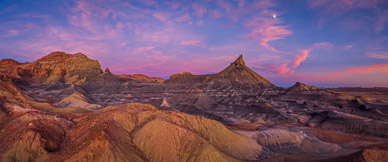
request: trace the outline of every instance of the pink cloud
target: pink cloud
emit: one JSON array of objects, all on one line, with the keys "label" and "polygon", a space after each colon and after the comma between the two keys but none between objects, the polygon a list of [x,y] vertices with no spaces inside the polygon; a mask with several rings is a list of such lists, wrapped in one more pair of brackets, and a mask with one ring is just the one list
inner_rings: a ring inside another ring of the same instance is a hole
[{"label": "pink cloud", "polygon": [[203,20],[200,20],[196,22],[196,25],[200,26],[204,25]]},{"label": "pink cloud", "polygon": [[222,16],[219,10],[215,9],[216,10],[211,11],[211,16],[214,18],[220,18]]},{"label": "pink cloud", "polygon": [[205,6],[194,3],[192,6],[195,12],[194,14],[198,16],[198,17],[202,17],[207,11],[206,7]]},{"label": "pink cloud", "polygon": [[175,17],[175,21],[179,22],[183,22],[190,21],[190,17],[188,13],[184,14],[176,18]]},{"label": "pink cloud", "polygon": [[300,53],[296,55],[295,56],[292,62],[293,63],[292,68],[297,68],[300,64],[300,63],[304,62],[307,58],[308,57],[309,57],[310,50],[309,49],[305,49],[305,50],[300,51]]},{"label": "pink cloud", "polygon": [[137,0],[140,2],[144,4],[149,6],[154,5],[157,3],[153,0]]},{"label": "pink cloud", "polygon": [[193,46],[200,47],[204,47],[200,41],[194,41],[196,40],[192,41],[183,41],[179,44],[182,46]]},{"label": "pink cloud", "polygon": [[262,69],[266,70],[280,74],[290,74],[296,72],[292,69],[299,67],[302,62],[306,61],[309,56],[310,58],[310,52],[315,49],[320,48],[324,48],[332,46],[333,45],[329,42],[322,42],[320,43],[314,43],[311,48],[301,50],[292,58],[293,59],[285,62],[286,63],[276,64],[271,64],[264,67],[262,66],[256,66],[254,67],[258,69]]},{"label": "pink cloud", "polygon": [[79,14],[81,15],[77,15],[69,16],[68,19],[69,23],[75,26],[86,27],[88,28],[91,27],[92,21],[88,15],[84,13]]},{"label": "pink cloud", "polygon": [[245,5],[245,0],[235,0],[237,3],[239,7],[241,7]]},{"label": "pink cloud", "polygon": [[[384,28],[385,25],[388,21],[388,11],[380,8],[385,4],[381,4],[385,0],[309,0],[308,3],[310,9],[318,9],[325,15],[322,19],[327,18],[327,15],[331,15],[338,16],[355,9],[368,9],[372,11],[371,13],[376,14],[372,17],[368,19],[374,22],[372,26],[377,33],[381,32]],[[359,30],[364,28],[370,24],[370,22],[366,21],[359,17],[352,19],[348,19],[340,23],[341,26],[347,28],[346,31],[351,30]],[[321,26],[323,20],[319,20],[321,21]]]},{"label": "pink cloud", "polygon": [[314,43],[313,47],[312,48],[312,49],[326,47],[334,46],[329,42],[322,42],[320,43]]},{"label": "pink cloud", "polygon": [[349,50],[354,47],[353,46],[353,45],[347,45],[342,48],[345,50]]},{"label": "pink cloud", "polygon": [[366,56],[370,58],[381,59],[388,59],[388,52],[369,52],[371,53],[367,53]]},{"label": "pink cloud", "polygon": [[309,7],[312,8],[322,7],[327,12],[331,12],[342,13],[354,8],[369,8],[374,6],[380,2],[382,2],[382,0],[312,0],[307,2],[309,2]]},{"label": "pink cloud", "polygon": [[288,66],[287,68],[287,63],[284,63],[279,65],[277,64],[270,64],[266,66],[254,66],[254,68],[258,69],[262,69],[266,70],[280,74],[291,74],[295,72],[296,71],[291,70]]},{"label": "pink cloud", "polygon": [[351,67],[347,70],[343,72],[335,73],[330,73],[326,75],[322,76],[322,78],[333,78],[344,77],[348,75],[368,74],[383,73],[388,73],[388,63],[383,63],[379,64],[374,64],[362,66]]},{"label": "pink cloud", "polygon": [[288,30],[286,26],[278,25],[281,21],[277,19],[273,19],[271,13],[267,11],[263,11],[265,12],[261,12],[261,15],[252,19],[244,24],[247,27],[253,28],[252,29],[251,33],[245,35],[246,38],[250,38],[255,41],[258,41],[260,45],[261,45],[271,50],[276,52],[277,50],[269,45],[268,46],[268,42],[276,40],[283,39],[287,36],[291,35],[292,31]]},{"label": "pink cloud", "polygon": [[117,30],[121,30],[126,26],[120,22],[119,22],[115,24],[117,25],[116,26]]},{"label": "pink cloud", "polygon": [[355,67],[350,68],[350,69],[342,73],[343,74],[361,74],[378,73],[388,73],[388,63],[383,63],[379,64],[375,64],[363,66]]},{"label": "pink cloud", "polygon": [[[370,87],[371,85],[372,84],[384,86],[388,86],[387,82],[381,79],[373,80],[370,78],[366,78],[361,75],[364,74],[382,74],[380,73],[388,74],[388,63],[382,63],[380,64],[375,64],[360,66],[350,67],[346,70],[342,72],[334,73],[329,73],[324,75],[310,74],[304,74],[299,76],[299,80],[308,80],[311,82],[315,82],[320,81],[323,83],[335,82],[334,84],[339,85],[337,84],[342,83],[349,86],[349,84],[358,85],[362,85]],[[305,77],[308,75],[310,77]],[[378,75],[381,76],[385,76],[383,75]]]},{"label": "pink cloud", "polygon": [[168,13],[162,12],[155,12],[157,13],[153,13],[152,16],[156,19],[160,21],[165,22],[169,20],[170,15]]},{"label": "pink cloud", "polygon": [[308,49],[301,50],[297,55],[295,55],[293,60],[292,61],[292,68],[296,68],[310,56],[310,52],[315,49],[320,48],[333,46],[332,45],[330,42],[322,42],[320,43],[314,43],[312,47]]},{"label": "pink cloud", "polygon": [[273,0],[260,0],[262,1],[257,1],[252,4],[250,5],[252,5],[254,9],[264,9],[276,6],[272,1]]},{"label": "pink cloud", "polygon": [[387,25],[388,21],[388,10],[384,10],[381,12],[380,10],[378,13],[377,21],[375,23],[375,28],[376,32],[380,32],[384,30],[385,26],[386,23]]},{"label": "pink cloud", "polygon": [[19,31],[12,29],[8,31],[8,35],[10,36],[14,36],[19,34]]},{"label": "pink cloud", "polygon": [[136,52],[137,54],[140,53],[148,52],[153,50],[154,49],[156,48],[152,46],[146,46],[144,47],[140,47],[136,48],[133,50],[135,54]]},{"label": "pink cloud", "polygon": [[232,3],[231,5],[228,1],[224,0],[218,0],[216,1],[219,7],[223,9],[228,13],[230,12],[232,8]]}]

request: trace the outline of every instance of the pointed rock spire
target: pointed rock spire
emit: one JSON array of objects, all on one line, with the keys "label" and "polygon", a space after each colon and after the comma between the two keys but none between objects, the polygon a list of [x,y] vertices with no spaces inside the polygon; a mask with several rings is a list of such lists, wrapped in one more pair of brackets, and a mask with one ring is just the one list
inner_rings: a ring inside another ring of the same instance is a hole
[{"label": "pointed rock spire", "polygon": [[234,66],[239,65],[245,65],[245,63],[243,59],[242,54],[240,54],[238,58],[232,63],[230,64],[232,65],[236,65]]}]

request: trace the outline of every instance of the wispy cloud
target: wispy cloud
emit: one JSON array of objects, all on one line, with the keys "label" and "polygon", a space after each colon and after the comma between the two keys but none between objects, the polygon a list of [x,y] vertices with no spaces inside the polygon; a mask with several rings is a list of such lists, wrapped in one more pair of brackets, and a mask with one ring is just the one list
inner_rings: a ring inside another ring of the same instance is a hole
[{"label": "wispy cloud", "polygon": [[310,52],[315,49],[320,48],[324,48],[332,46],[333,45],[329,42],[322,42],[320,43],[314,43],[312,47],[308,49],[300,50],[300,52],[294,56],[294,59],[292,61],[292,68],[296,68],[310,56]]},{"label": "wispy cloud", "polygon": [[228,13],[230,12],[232,8],[232,4],[230,3],[228,2],[230,1],[224,0],[217,0],[216,2],[219,6],[219,7],[223,9]]},{"label": "wispy cloud", "polygon": [[[323,15],[326,15],[320,19],[322,23],[324,19],[331,17],[338,17],[348,12],[351,12],[358,9],[367,9],[371,10],[370,14],[373,14],[373,17],[366,18],[364,17],[357,17],[353,19],[348,19],[340,22],[339,24],[347,28],[345,30],[361,28],[365,28],[366,25],[373,28],[378,33],[383,30],[385,25],[388,21],[388,11],[383,7],[386,6],[386,1],[382,0],[312,0],[308,2],[310,9],[316,9],[320,10]],[[372,23],[374,25],[368,25]]]},{"label": "wispy cloud", "polygon": [[283,25],[279,25],[281,22],[281,20],[272,18],[273,13],[275,12],[267,11],[262,11],[259,16],[255,17],[247,22],[246,21],[245,26],[251,28],[251,33],[245,35],[245,37],[259,42],[259,44],[275,52],[277,51],[276,49],[268,44],[268,42],[277,40],[282,39],[292,34],[292,31],[287,29],[287,26]]},{"label": "wispy cloud", "polygon": [[160,21],[167,22],[165,21],[169,21],[169,19],[170,15],[168,13],[164,12],[155,12],[157,13],[153,13],[152,16],[156,19]]},{"label": "wispy cloud", "polygon": [[388,59],[388,52],[370,52],[365,55],[370,58],[381,59]]},{"label": "wispy cloud", "polygon": [[354,47],[353,46],[353,45],[347,45],[342,48],[345,50],[349,50]]},{"label": "wispy cloud", "polygon": [[201,41],[194,40],[192,41],[184,41],[180,42],[180,45],[183,46],[193,46],[200,47],[204,48],[205,47]]},{"label": "wispy cloud", "polygon": [[291,74],[295,72],[296,71],[291,70],[288,66],[287,68],[287,63],[284,63],[279,65],[277,64],[268,64],[265,66],[254,66],[254,68],[259,69],[261,69],[269,71],[280,74]]},{"label": "wispy cloud", "polygon": [[321,77],[331,78],[346,77],[350,75],[369,74],[388,73],[388,63],[382,63],[380,64],[375,64],[360,66],[355,66],[347,68],[345,71],[336,73],[330,73],[326,75],[325,75]]},{"label": "wispy cloud", "polygon": [[310,58],[310,52],[316,49],[321,48],[325,48],[333,46],[330,42],[322,42],[318,43],[314,43],[311,48],[299,50],[299,52],[295,54],[293,58],[292,59],[280,64],[268,64],[265,66],[255,66],[256,69],[261,69],[273,72],[280,74],[291,74],[295,72],[294,70],[299,67],[302,62],[306,61],[309,56]]},{"label": "wispy cloud", "polygon": [[8,31],[8,35],[10,36],[14,36],[19,34],[19,31],[17,30],[12,29]]},{"label": "wispy cloud", "polygon": [[309,58],[309,54],[311,50],[307,49],[303,50],[301,50],[299,54],[295,55],[294,59],[292,61],[292,68],[297,68],[300,64],[300,63],[305,61],[307,58],[308,56]]},{"label": "wispy cloud", "polygon": [[190,21],[190,15],[187,13],[184,14],[176,18],[175,17],[175,21],[179,22],[183,22]]},{"label": "wispy cloud", "polygon": [[138,47],[133,50],[134,52],[134,53],[138,54],[141,53],[139,54],[146,52],[148,52],[156,48],[153,46],[146,46],[144,47]]}]

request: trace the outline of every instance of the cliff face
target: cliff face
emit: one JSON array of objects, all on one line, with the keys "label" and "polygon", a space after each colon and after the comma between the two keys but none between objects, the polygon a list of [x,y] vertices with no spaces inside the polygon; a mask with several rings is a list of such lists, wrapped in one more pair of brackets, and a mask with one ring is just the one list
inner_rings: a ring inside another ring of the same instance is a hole
[{"label": "cliff face", "polygon": [[20,80],[30,83],[40,84],[55,83],[80,84],[97,76],[102,73],[99,62],[98,61],[89,59],[87,56],[81,53],[73,54],[67,54],[63,52],[53,52],[32,63],[28,63],[20,64],[15,61],[7,59],[1,61],[4,62],[4,66],[0,72],[1,80],[13,80],[11,81]]}]

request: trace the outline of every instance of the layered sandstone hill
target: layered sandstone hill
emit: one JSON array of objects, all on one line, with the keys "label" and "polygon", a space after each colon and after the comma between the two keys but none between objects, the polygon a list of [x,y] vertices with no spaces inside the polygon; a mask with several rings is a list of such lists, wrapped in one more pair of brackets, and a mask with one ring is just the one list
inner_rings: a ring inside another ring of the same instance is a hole
[{"label": "layered sandstone hill", "polygon": [[32,63],[27,63],[21,64],[11,60],[7,59],[1,61],[2,65],[1,67],[0,74],[2,80],[14,80],[21,81],[25,83],[42,84],[53,83],[80,84],[85,82],[97,76],[102,73],[99,62],[98,61],[89,59],[87,56],[81,53],[73,54],[67,54],[63,52],[53,52]]},{"label": "layered sandstone hill", "polygon": [[79,91],[75,91],[75,92],[68,96],[64,98],[60,101],[52,105],[62,107],[73,107],[80,108],[88,110],[96,110],[102,108],[102,106],[97,104],[92,104],[89,98],[88,98],[84,95],[83,94],[78,92]]},{"label": "layered sandstone hill", "polygon": [[189,72],[185,72],[172,75],[166,82],[168,84],[184,84],[188,85],[193,84],[204,83],[220,85],[225,84],[240,85],[256,86],[260,88],[276,88],[276,86],[246,66],[241,54],[239,57],[226,68],[220,72],[215,74],[203,75],[193,75]]},{"label": "layered sandstone hill", "polygon": [[132,103],[119,106],[109,107],[96,112],[79,115],[68,115],[62,117],[41,112],[37,110],[24,113],[17,115],[12,113],[9,121],[1,123],[0,144],[0,155],[1,161],[221,161],[239,161],[254,160],[262,154],[262,147],[252,139],[231,131],[220,123],[206,118],[168,111],[161,111],[149,105]]}]

